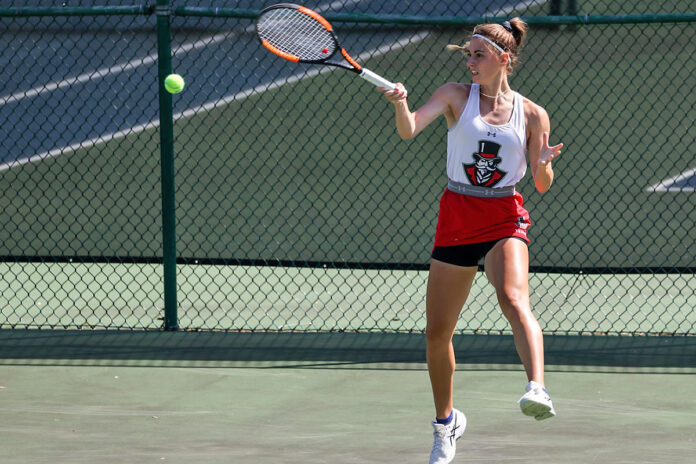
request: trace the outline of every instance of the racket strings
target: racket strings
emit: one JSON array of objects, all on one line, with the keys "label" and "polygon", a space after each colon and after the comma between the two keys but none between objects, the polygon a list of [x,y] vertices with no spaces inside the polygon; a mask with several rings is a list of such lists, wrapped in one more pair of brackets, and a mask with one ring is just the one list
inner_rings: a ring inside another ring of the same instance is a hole
[{"label": "racket strings", "polygon": [[300,60],[315,61],[326,59],[336,51],[336,44],[332,34],[321,23],[301,12],[293,9],[274,9],[269,11],[260,18],[257,24],[258,36],[283,52],[298,56]]}]

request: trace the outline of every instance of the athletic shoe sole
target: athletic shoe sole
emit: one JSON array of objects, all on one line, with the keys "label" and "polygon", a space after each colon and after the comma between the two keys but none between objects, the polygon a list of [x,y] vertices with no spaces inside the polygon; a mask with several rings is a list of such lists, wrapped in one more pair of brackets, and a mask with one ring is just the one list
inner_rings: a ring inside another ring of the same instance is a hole
[{"label": "athletic shoe sole", "polygon": [[521,399],[519,404],[521,409],[524,414],[528,416],[533,416],[537,420],[544,420],[555,416],[556,414],[552,407],[548,405],[525,399]]},{"label": "athletic shoe sole", "polygon": [[545,413],[539,414],[541,415],[534,416],[537,421],[539,421],[551,418],[555,416],[556,414],[554,410],[553,409]]}]

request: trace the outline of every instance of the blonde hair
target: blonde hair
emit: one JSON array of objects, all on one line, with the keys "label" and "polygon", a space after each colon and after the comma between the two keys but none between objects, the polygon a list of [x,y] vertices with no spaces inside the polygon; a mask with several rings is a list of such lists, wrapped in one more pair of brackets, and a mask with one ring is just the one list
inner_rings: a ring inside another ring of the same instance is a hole
[{"label": "blonde hair", "polygon": [[[527,25],[519,16],[512,19],[501,24],[482,24],[475,26],[467,42],[462,46],[450,44],[446,46],[447,50],[454,51],[458,50],[466,52],[468,51],[471,38],[476,34],[480,35],[488,39],[510,55],[510,59],[507,65],[507,73],[510,75],[519,62],[519,51],[522,45],[528,29]],[[487,44],[491,49],[495,49],[492,45]]]}]

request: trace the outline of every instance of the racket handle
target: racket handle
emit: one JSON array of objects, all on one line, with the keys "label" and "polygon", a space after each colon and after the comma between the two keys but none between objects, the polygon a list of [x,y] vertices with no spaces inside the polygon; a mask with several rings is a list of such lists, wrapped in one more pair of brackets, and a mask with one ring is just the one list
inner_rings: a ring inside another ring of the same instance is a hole
[{"label": "racket handle", "polygon": [[361,72],[359,76],[376,86],[386,88],[384,89],[392,90],[396,88],[395,84],[382,77],[375,73],[363,67]]}]

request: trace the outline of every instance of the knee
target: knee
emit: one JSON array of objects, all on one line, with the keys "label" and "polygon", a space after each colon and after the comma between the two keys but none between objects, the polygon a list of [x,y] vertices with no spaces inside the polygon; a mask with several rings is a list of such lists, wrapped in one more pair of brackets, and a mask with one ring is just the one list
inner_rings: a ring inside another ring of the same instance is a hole
[{"label": "knee", "polygon": [[428,322],[425,333],[426,337],[426,342],[428,346],[449,345],[450,341],[451,342],[454,330],[446,325],[442,324]]},{"label": "knee", "polygon": [[531,312],[528,295],[523,292],[513,289],[499,292],[498,297],[499,303],[504,314],[510,323],[523,322],[531,316]]}]

